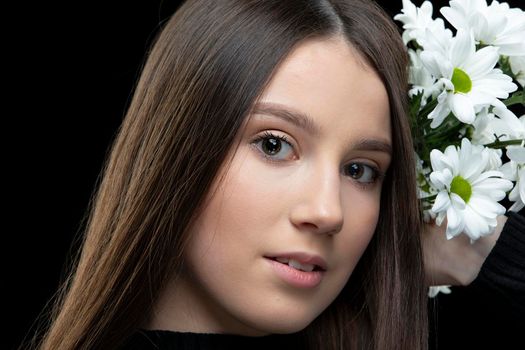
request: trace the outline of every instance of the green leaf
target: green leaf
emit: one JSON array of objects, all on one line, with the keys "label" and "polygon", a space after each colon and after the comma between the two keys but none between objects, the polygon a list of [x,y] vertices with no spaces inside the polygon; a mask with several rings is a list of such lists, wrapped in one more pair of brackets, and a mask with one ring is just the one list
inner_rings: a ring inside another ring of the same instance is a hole
[{"label": "green leaf", "polygon": [[503,103],[508,107],[516,104],[520,104],[525,107],[525,95],[523,89],[522,89],[513,93],[510,97],[505,100],[503,100]]}]

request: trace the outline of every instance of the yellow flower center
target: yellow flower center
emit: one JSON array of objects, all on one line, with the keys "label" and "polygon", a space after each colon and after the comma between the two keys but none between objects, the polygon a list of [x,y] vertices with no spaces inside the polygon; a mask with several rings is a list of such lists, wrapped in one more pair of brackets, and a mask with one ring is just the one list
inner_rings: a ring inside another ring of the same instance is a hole
[{"label": "yellow flower center", "polygon": [[454,68],[453,74],[451,80],[454,86],[454,92],[457,93],[467,93],[471,91],[472,87],[472,82],[468,74],[459,68]]},{"label": "yellow flower center", "polygon": [[465,203],[469,203],[468,202],[472,194],[472,188],[469,182],[460,176],[455,176],[452,181],[450,187],[450,192],[455,193],[463,199]]}]

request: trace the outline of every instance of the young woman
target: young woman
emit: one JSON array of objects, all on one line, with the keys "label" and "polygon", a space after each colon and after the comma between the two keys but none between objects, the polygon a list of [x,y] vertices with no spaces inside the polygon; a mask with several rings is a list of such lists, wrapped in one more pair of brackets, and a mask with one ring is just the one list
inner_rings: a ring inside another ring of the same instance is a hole
[{"label": "young woman", "polygon": [[150,53],[127,114],[111,152],[94,204],[77,264],[66,286],[50,327],[42,341],[42,349],[110,349],[128,345],[139,330],[161,330],[198,335],[203,333],[230,334],[264,339],[271,334],[288,334],[312,349],[426,349],[427,336],[426,297],[420,239],[421,225],[417,203],[410,132],[406,115],[407,57],[396,27],[385,13],[369,0],[289,0],[285,1],[191,0],[184,3],[165,26]]}]

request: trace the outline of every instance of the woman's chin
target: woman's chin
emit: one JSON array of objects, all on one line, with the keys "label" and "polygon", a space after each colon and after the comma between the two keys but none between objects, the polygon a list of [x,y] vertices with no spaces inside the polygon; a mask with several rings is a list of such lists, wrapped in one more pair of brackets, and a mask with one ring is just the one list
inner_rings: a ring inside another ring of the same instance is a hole
[{"label": "woman's chin", "polygon": [[303,315],[297,315],[297,317],[293,317],[291,318],[289,314],[288,317],[276,317],[270,320],[264,322],[260,322],[257,328],[263,333],[268,334],[288,334],[295,333],[301,331],[307,327],[314,319],[313,317],[306,317]]}]

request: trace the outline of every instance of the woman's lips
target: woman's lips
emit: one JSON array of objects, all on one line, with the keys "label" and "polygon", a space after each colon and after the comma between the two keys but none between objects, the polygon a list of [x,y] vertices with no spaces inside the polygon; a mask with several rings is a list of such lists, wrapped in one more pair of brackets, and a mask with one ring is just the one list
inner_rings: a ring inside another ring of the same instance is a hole
[{"label": "woman's lips", "polygon": [[[299,261],[292,258],[286,258],[282,257],[276,258],[265,257],[274,272],[283,280],[294,287],[303,288],[313,288],[317,286],[321,283],[325,271],[321,266],[317,265],[313,268],[312,264],[304,263],[304,261]],[[288,260],[288,263],[278,261],[277,259],[284,261]],[[303,271],[304,268],[308,271]]]},{"label": "woman's lips", "polygon": [[315,265],[319,271],[320,270],[327,271],[327,264],[325,260],[321,256],[313,254],[302,252],[286,252],[280,253],[267,255],[264,257],[269,257],[270,259],[281,260],[293,260],[301,264],[306,265]]}]

